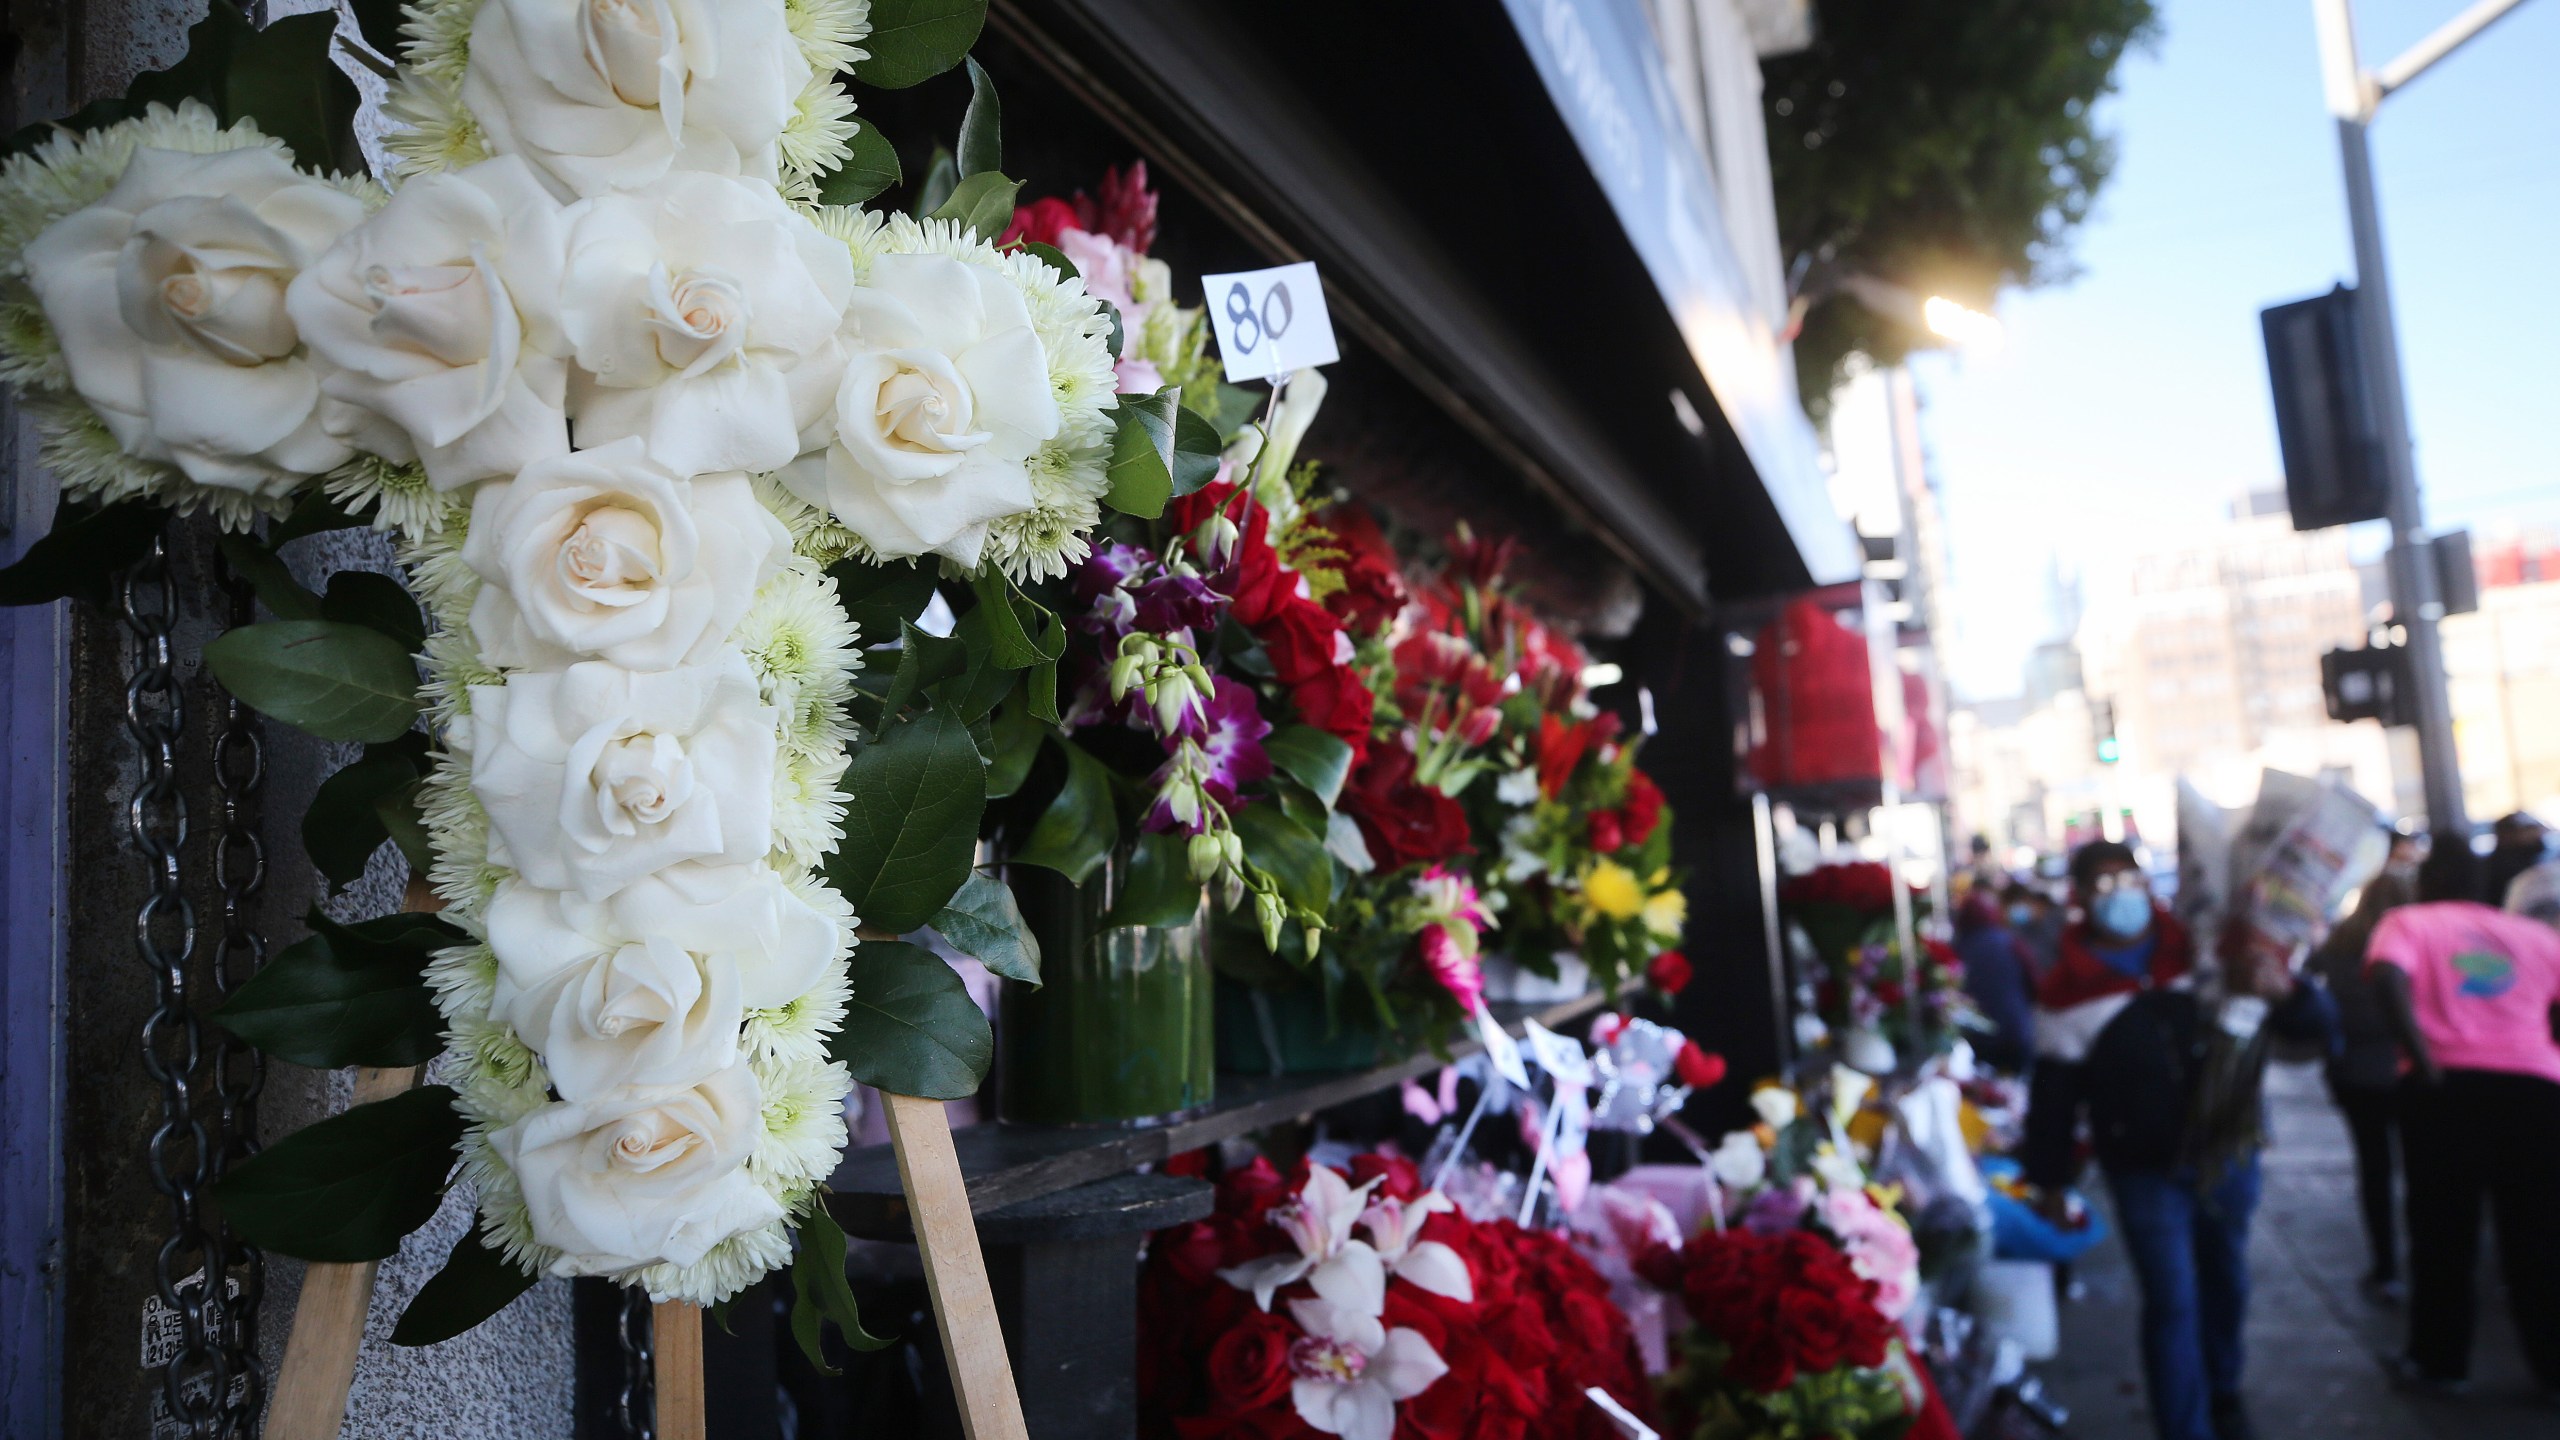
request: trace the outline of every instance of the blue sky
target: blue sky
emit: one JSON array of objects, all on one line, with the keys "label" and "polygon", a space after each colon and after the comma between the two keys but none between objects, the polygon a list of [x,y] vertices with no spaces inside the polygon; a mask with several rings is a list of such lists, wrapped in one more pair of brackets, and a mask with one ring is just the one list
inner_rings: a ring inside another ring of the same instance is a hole
[{"label": "blue sky", "polygon": [[[1929,355],[1914,362],[1926,408],[1924,434],[1949,515],[1957,633],[1947,654],[1960,694],[2014,694],[2025,648],[2043,637],[2048,558],[2075,565],[2155,545],[2218,519],[2234,495],[2281,483],[2257,320],[2261,306],[2321,292],[2353,272],[2334,131],[2323,105],[2310,0],[2168,0],[2159,39],[2126,61],[2102,122],[2119,139],[2118,169],[2073,247],[2077,278],[2001,299],[2006,342],[1995,354]],[[2560,220],[2560,0],[2533,0],[2385,104],[2372,137],[2428,519],[2435,527],[2560,524],[2560,288],[2552,280]],[[2358,0],[2359,41],[2367,68],[2378,66],[2462,8],[2462,0]]]}]

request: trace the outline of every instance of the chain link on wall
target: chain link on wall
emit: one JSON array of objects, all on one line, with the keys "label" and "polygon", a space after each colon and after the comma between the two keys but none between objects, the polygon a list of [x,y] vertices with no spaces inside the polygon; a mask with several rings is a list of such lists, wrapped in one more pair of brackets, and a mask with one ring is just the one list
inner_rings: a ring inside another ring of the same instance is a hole
[{"label": "chain link on wall", "polygon": [[[217,1004],[256,973],[266,958],[267,942],[256,921],[268,872],[259,827],[266,763],[258,718],[234,696],[218,687],[222,715],[212,754],[218,828],[212,852],[214,877],[220,898],[221,930],[209,966],[212,1000]],[[233,1372],[245,1380],[230,1420],[237,1435],[255,1435],[263,1408],[265,1380],[257,1359],[257,1318],[263,1294],[263,1253],[225,1226],[216,1238],[239,1292],[223,1305],[215,1341]],[[262,1056],[217,1026],[208,1040],[206,1077],[215,1109],[208,1179],[217,1182],[230,1167],[258,1153],[255,1106],[266,1076]],[[216,570],[228,605],[227,623],[234,628],[254,621],[254,589],[245,579],[219,563]]]},{"label": "chain link on wall", "polygon": [[622,1357],[621,1383],[617,1396],[617,1417],[625,1440],[655,1440],[654,1416],[653,1321],[648,1295],[638,1288],[622,1289],[617,1330]]},{"label": "chain link on wall", "polygon": [[188,962],[195,946],[195,912],[182,887],[181,857],[188,835],[188,811],[175,768],[185,709],[171,650],[176,604],[165,533],[118,583],[119,616],[135,644],[134,665],[124,689],[125,722],[141,767],[127,810],[127,832],[148,873],[148,888],[135,916],[135,950],[155,986],[154,1007],[139,1036],[144,1068],[161,1090],[162,1115],[146,1146],[153,1186],[170,1202],[170,1232],[156,1252],[153,1277],[156,1297],[176,1322],[160,1377],[166,1410],[191,1440],[229,1433],[225,1404],[233,1370],[218,1336],[225,1267],[199,1207],[213,1157],[207,1125],[194,1106],[193,1085],[202,1056],[201,1033],[188,1004]]}]

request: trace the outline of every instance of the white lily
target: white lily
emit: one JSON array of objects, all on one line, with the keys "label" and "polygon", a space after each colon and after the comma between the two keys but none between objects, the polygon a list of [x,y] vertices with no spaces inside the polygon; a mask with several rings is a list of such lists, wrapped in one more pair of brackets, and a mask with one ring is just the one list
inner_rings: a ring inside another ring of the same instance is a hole
[{"label": "white lily", "polygon": [[1348,1440],[1391,1440],[1395,1427],[1395,1404],[1422,1392],[1448,1371],[1446,1362],[1420,1333],[1409,1328],[1386,1329],[1375,1314],[1355,1312],[1322,1299],[1292,1301],[1292,1315],[1307,1334],[1291,1346],[1292,1400],[1299,1417],[1316,1430]]},{"label": "white lily", "polygon": [[1391,1196],[1375,1199],[1360,1218],[1386,1271],[1427,1291],[1465,1303],[1473,1300],[1471,1277],[1464,1261],[1448,1244],[1418,1238],[1430,1215],[1455,1211],[1454,1203],[1435,1189],[1408,1204]]},{"label": "white lily", "polygon": [[1299,1254],[1268,1256],[1218,1272],[1230,1284],[1253,1293],[1260,1308],[1268,1311],[1275,1292],[1302,1279],[1308,1280],[1320,1298],[1353,1313],[1374,1316],[1383,1311],[1385,1268],[1375,1248],[1351,1235],[1363,1214],[1374,1179],[1354,1190],[1338,1171],[1316,1164],[1297,1198],[1274,1208],[1267,1217],[1296,1243]]}]

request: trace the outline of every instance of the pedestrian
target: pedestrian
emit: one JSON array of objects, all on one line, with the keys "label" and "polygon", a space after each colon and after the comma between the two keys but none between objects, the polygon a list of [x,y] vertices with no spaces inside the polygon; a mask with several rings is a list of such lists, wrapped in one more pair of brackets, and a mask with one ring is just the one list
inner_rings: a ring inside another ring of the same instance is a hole
[{"label": "pedestrian", "polygon": [[2056,958],[2065,917],[2051,895],[2037,886],[2013,881],[2002,894],[2004,913],[2010,929],[2019,941],[2033,976],[2039,980],[2052,966]]},{"label": "pedestrian", "polygon": [[1991,888],[1976,888],[1956,910],[1954,947],[1963,964],[1964,989],[1992,1030],[1973,1038],[1976,1055],[1993,1068],[2013,1073],[2024,1072],[2031,1055],[2033,1018],[2032,978],[2018,939],[2008,927],[2003,909]]},{"label": "pedestrian", "polygon": [[2313,955],[2306,968],[2326,985],[2337,1010],[2341,1035],[2324,1068],[2328,1088],[2347,1126],[2355,1154],[2359,1203],[2371,1261],[2362,1282],[2368,1296],[2394,1305],[2406,1296],[2399,1269],[2397,1184],[2398,1180],[2400,1050],[2393,1022],[2365,973],[2367,945],[2383,915],[2415,899],[2416,846],[2408,837],[2396,837],[2388,864],[2363,889],[2353,910]]},{"label": "pedestrian", "polygon": [[2478,893],[2464,884],[2470,854],[2440,865],[2447,844],[2421,870],[2422,903],[2404,906],[2383,917],[2368,947],[2368,971],[2405,1051],[2408,1070],[2402,1087],[2411,1265],[2409,1344],[2397,1370],[2406,1385],[2441,1394],[2466,1388],[2476,1313],[2474,1288],[2484,1200],[2493,1219],[2511,1314],[2529,1366],[2547,1401],[2560,1404],[2560,1233],[2552,1219],[2560,1210],[2560,1043],[2554,1040],[2554,1006],[2560,995],[2560,866],[2548,863],[2519,874],[2508,888],[2515,913],[2441,895]]},{"label": "pedestrian", "polygon": [[2537,818],[2522,810],[2501,817],[2493,825],[2494,847],[2484,865],[2485,884],[2479,899],[2492,906],[2503,905],[2508,887],[2515,878],[2543,861],[2546,855],[2547,830]]},{"label": "pedestrian", "polygon": [[[2130,848],[2099,840],[2075,851],[2069,869],[2078,918],[2064,930],[2055,964],[2039,984],[2023,1173],[2056,1216],[2075,1177],[2078,1127],[2084,1111],[2141,1292],[2141,1346],[2151,1411],[2159,1440],[2255,1440],[2242,1399],[2243,1333],[2249,1285],[2246,1257],[2248,1227],[2261,1190],[2256,1151],[2200,1165],[2189,1143],[2189,1116],[2206,1043],[2204,1011],[2195,991],[2195,949],[2184,927],[2155,898]],[[2316,990],[2280,973],[2270,979],[2268,1024],[2278,1035],[2313,1039],[2326,1034],[2326,1019]]]}]

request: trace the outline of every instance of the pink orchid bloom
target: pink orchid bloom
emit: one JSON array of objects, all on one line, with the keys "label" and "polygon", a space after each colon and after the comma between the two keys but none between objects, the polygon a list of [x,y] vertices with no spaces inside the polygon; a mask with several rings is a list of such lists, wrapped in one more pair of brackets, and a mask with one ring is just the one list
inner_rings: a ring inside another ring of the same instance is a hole
[{"label": "pink orchid bloom", "polygon": [[1357,1313],[1375,1316],[1383,1309],[1386,1277],[1383,1262],[1370,1244],[1352,1237],[1377,1178],[1353,1189],[1339,1172],[1319,1164],[1310,1168],[1309,1176],[1297,1199],[1273,1208],[1268,1217],[1295,1245],[1299,1253],[1264,1257],[1218,1272],[1230,1285],[1252,1292],[1260,1309],[1269,1310],[1275,1292],[1304,1278],[1323,1300]]},{"label": "pink orchid bloom", "polygon": [[1436,1294],[1462,1302],[1473,1302],[1472,1280],[1465,1263],[1455,1250],[1442,1242],[1419,1239],[1430,1215],[1455,1211],[1454,1203],[1435,1189],[1407,1203],[1390,1196],[1374,1199],[1361,1218],[1373,1248],[1389,1274]]},{"label": "pink orchid bloom", "polygon": [[1402,1327],[1387,1330],[1375,1313],[1350,1310],[1327,1301],[1302,1299],[1291,1302],[1291,1315],[1307,1333],[1290,1347],[1291,1397],[1298,1416],[1316,1431],[1350,1440],[1391,1440],[1396,1428],[1395,1403],[1419,1394],[1448,1371],[1447,1364],[1418,1331]]}]

